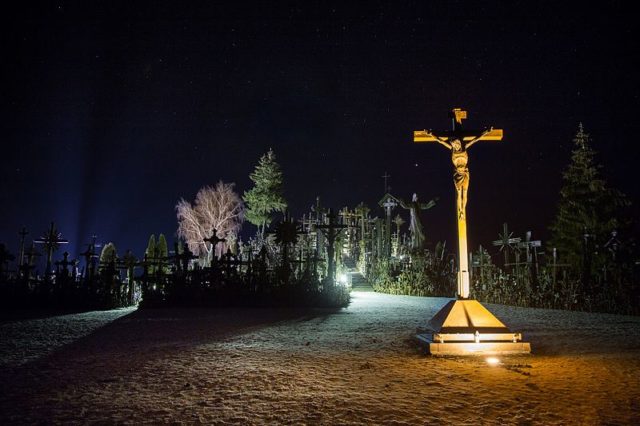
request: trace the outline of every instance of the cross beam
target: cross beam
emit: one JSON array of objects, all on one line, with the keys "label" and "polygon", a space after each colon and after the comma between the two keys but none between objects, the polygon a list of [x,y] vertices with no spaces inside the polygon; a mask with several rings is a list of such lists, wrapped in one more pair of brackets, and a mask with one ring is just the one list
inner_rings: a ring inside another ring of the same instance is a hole
[{"label": "cross beam", "polygon": [[466,206],[469,181],[468,157],[467,150],[474,144],[480,141],[500,141],[503,137],[503,130],[491,127],[478,131],[463,130],[462,121],[467,118],[467,111],[455,107],[448,116],[452,119],[452,129],[443,131],[421,130],[414,131],[414,143],[435,142],[441,144],[451,151],[451,157],[454,168],[454,183],[457,194],[456,204],[457,210],[459,262],[458,281],[458,298],[468,299],[470,285],[469,274],[466,223]]},{"label": "cross beam", "polygon": [[414,131],[414,142],[418,143],[423,142],[441,142],[443,139],[447,141],[452,138],[462,139],[464,142],[475,141],[501,141],[503,138],[503,130],[490,128],[491,129],[484,130],[478,139],[477,132],[460,131],[455,133],[452,131],[444,131],[437,134],[434,134],[432,130],[418,130]]}]

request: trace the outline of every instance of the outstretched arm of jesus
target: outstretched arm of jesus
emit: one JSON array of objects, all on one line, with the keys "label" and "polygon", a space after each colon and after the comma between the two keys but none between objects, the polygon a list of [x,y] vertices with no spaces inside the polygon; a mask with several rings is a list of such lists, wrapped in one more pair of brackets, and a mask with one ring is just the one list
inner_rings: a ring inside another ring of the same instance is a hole
[{"label": "outstretched arm of jesus", "polygon": [[435,138],[437,142],[444,146],[448,149],[451,150],[452,148],[451,144],[447,142],[447,139],[445,138],[440,138],[434,135]]},{"label": "outstretched arm of jesus", "polygon": [[473,139],[465,144],[465,150],[469,148],[478,141],[488,134],[493,131],[493,127],[489,127],[491,128],[485,130],[482,134],[474,139]]}]

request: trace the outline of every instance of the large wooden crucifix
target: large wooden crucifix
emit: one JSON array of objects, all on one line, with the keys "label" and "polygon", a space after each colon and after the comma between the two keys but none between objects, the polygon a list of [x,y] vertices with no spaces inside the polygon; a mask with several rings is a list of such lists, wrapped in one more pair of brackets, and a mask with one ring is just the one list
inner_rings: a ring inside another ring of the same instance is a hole
[{"label": "large wooden crucifix", "polygon": [[418,143],[427,142],[435,142],[441,144],[451,151],[451,158],[454,168],[454,183],[457,195],[456,204],[458,231],[459,262],[458,281],[458,297],[465,299],[469,297],[469,274],[466,223],[466,210],[467,196],[470,177],[468,166],[468,155],[467,150],[475,143],[481,141],[500,141],[503,137],[503,129],[490,128],[479,131],[470,130],[463,130],[462,120],[467,118],[467,112],[459,108],[454,108],[449,115],[452,120],[452,130],[445,131],[419,130],[414,132],[414,142]]}]

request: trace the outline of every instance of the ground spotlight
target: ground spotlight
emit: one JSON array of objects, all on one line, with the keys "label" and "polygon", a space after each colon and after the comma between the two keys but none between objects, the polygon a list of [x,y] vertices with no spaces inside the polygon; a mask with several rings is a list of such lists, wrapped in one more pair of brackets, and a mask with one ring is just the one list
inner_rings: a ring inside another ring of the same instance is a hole
[{"label": "ground spotlight", "polygon": [[498,358],[494,357],[489,357],[484,360],[491,366],[495,366],[500,364],[500,360]]}]

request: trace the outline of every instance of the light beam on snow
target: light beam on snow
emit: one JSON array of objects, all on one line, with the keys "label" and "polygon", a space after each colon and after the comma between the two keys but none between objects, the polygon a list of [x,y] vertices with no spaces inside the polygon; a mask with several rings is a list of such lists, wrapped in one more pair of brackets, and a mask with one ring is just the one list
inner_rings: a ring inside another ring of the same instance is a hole
[{"label": "light beam on snow", "polygon": [[123,308],[104,311],[94,311],[75,314],[53,316],[49,317],[11,322],[0,324],[0,367],[19,366],[43,357],[63,347],[89,335],[116,320],[135,311],[136,307]]}]

